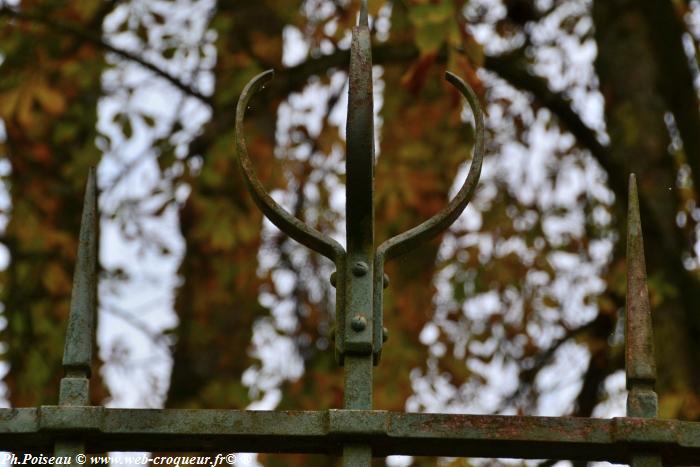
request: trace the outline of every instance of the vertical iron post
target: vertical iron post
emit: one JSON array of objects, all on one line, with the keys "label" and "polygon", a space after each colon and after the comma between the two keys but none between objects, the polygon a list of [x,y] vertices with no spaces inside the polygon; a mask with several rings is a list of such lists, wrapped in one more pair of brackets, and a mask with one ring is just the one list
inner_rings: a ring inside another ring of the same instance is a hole
[{"label": "vertical iron post", "polygon": [[[626,329],[625,349],[626,383],[628,391],[627,408],[627,415],[631,417],[654,418],[658,416],[658,399],[654,387],[656,379],[656,366],[654,354],[652,322],[647,283],[643,239],[635,174],[631,174],[629,181],[627,239],[627,250],[626,254],[627,268]],[[630,464],[634,467],[654,467],[662,465],[659,455],[635,453]]]},{"label": "vertical iron post", "polygon": [[[95,169],[91,167],[86,186],[71,300],[70,310],[63,359],[65,375],[60,381],[59,406],[89,406],[89,379],[91,375],[97,296],[98,215],[96,178]],[[83,439],[72,439],[61,439],[55,442],[55,455],[60,456],[70,456],[72,465],[76,465],[75,455],[85,453],[85,445]]]},{"label": "vertical iron post", "polygon": [[[359,25],[353,28],[349,74],[349,91],[346,134],[347,146],[346,169],[347,176],[346,217],[347,259],[345,263],[345,307],[342,327],[344,378],[344,405],[346,409],[372,409],[373,337],[374,320],[372,307],[374,267],[374,219],[373,196],[374,172],[374,131],[371,44],[368,24],[366,0],[361,3]],[[343,465],[347,467],[370,466],[372,449],[367,445],[344,445],[343,456]]]}]

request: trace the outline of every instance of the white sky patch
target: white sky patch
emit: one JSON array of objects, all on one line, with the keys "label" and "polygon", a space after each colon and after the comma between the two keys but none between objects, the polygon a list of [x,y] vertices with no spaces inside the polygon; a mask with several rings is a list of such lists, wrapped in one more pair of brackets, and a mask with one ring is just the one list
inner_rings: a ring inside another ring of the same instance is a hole
[{"label": "white sky patch", "polygon": [[[101,262],[106,269],[124,271],[128,279],[102,281],[98,338],[101,356],[106,362],[102,373],[114,396],[108,405],[114,407],[161,407],[169,384],[172,359],[170,352],[172,343],[162,332],[178,325],[173,311],[174,291],[180,281],[176,273],[185,250],[179,230],[178,206],[186,200],[188,187],[172,185],[171,180],[186,169],[180,161],[163,175],[158,164],[159,150],[154,147],[155,140],[169,136],[177,157],[185,157],[187,145],[210,118],[210,110],[196,99],[186,96],[172,85],[139,65],[108,54],[108,60],[114,65],[103,73],[104,96],[99,103],[97,128],[102,136],[97,140],[104,153],[98,172],[99,184],[103,191],[100,202],[103,213],[115,213],[115,219],[102,218]],[[215,62],[215,32],[206,29],[215,2],[208,0],[178,0],[175,9],[172,2],[133,0],[117,6],[104,20],[105,38],[118,47],[135,52],[205,94],[213,92],[213,76],[210,71]],[[173,195],[176,202],[166,206],[160,216],[149,215]],[[133,32],[143,23],[149,33],[145,41]],[[125,134],[124,125],[127,120],[132,134]]]},{"label": "white sky patch", "polygon": [[[9,215],[11,208],[11,200],[7,185],[3,183],[0,186],[0,232],[4,232],[9,220]],[[0,407],[6,408],[10,406],[8,398],[9,394],[4,379],[10,369],[9,364],[3,361],[0,364]],[[4,244],[0,244],[0,270],[4,270],[8,267],[10,259],[9,251]],[[0,154],[0,177],[5,177],[9,175],[11,170],[11,166],[5,154]],[[4,142],[7,136],[4,123],[0,118],[0,141]],[[0,314],[0,330],[4,330],[7,325],[7,320],[4,316]],[[0,354],[4,353],[8,345],[4,342],[0,342]],[[0,303],[0,312],[4,311],[4,305]],[[1,57],[0,63],[2,63]]]}]

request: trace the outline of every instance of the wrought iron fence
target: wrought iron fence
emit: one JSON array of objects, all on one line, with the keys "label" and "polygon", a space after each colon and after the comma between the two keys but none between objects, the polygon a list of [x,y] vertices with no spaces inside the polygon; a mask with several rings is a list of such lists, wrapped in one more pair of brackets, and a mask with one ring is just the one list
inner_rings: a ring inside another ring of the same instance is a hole
[{"label": "wrought iron fence", "polygon": [[459,78],[449,72],[446,78],[466,99],[475,117],[476,140],[469,173],[459,192],[442,211],[424,223],[375,247],[373,197],[374,137],[371,52],[366,5],[363,0],[359,23],[352,31],[347,128],[347,251],[337,242],[291,216],[268,195],[254,172],[243,134],[243,120],[250,98],[273,76],[271,71],[260,74],[245,87],[236,110],[237,152],[246,183],[260,209],[278,227],[299,242],[335,262],[336,271],[330,279],[336,290],[335,354],[345,374],[344,408],[312,411],[259,411],[150,409],[115,409],[89,405],[89,382],[93,349],[97,275],[97,212],[95,170],[88,176],[71,307],[63,360],[66,376],[61,380],[58,406],[0,409],[0,450],[53,453],[68,457],[73,465],[80,465],[85,453],[112,451],[169,451],[322,453],[343,456],[343,466],[371,466],[371,458],[397,454],[414,455],[586,460],[628,463],[635,466],[654,466],[664,464],[700,464],[700,423],[657,419],[656,374],[636,179],[630,175],[627,245],[627,300],[626,339],[627,417],[604,419],[558,417],[466,415],[392,412],[372,409],[372,370],[380,361],[382,346],[388,334],[382,319],[382,292],[388,281],[383,272],[384,263],[440,233],[455,221],[472,197],[478,181],[484,152],[484,124],[475,93]]}]

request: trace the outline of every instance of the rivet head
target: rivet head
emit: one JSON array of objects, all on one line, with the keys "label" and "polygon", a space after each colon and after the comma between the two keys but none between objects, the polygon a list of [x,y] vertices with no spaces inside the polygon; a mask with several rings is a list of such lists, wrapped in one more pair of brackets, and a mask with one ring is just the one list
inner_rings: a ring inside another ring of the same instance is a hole
[{"label": "rivet head", "polygon": [[359,332],[361,332],[365,330],[367,325],[367,321],[365,317],[359,314],[354,316],[351,320],[351,327],[354,331]]},{"label": "rivet head", "polygon": [[388,287],[390,283],[389,276],[385,273],[384,272],[383,279],[383,287],[384,289],[388,288]]},{"label": "rivet head", "polygon": [[363,276],[367,273],[369,269],[367,264],[365,262],[359,261],[352,266],[352,273],[357,277]]},{"label": "rivet head", "polygon": [[385,342],[388,340],[389,336],[389,330],[385,327],[383,327],[382,330],[382,341]]},{"label": "rivet head", "polygon": [[335,271],[331,273],[330,278],[330,284],[334,287],[336,287],[337,281],[337,275],[336,271]]}]

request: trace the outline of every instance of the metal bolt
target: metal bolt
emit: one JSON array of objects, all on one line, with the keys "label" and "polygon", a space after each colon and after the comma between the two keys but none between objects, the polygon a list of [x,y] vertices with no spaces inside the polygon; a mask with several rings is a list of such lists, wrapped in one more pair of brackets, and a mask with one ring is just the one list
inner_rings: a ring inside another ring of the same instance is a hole
[{"label": "metal bolt", "polygon": [[337,281],[337,275],[336,271],[335,271],[331,273],[330,278],[330,284],[334,287],[336,287]]},{"label": "metal bolt", "polygon": [[382,338],[383,342],[386,342],[388,340],[389,336],[389,332],[388,328],[384,327],[382,329]]},{"label": "metal bolt", "polygon": [[353,330],[357,332],[361,332],[365,329],[367,325],[367,321],[365,317],[362,315],[357,314],[353,317],[351,321],[351,326]]},{"label": "metal bolt", "polygon": [[383,279],[383,287],[384,289],[388,288],[388,287],[390,283],[389,276],[385,273],[384,272]]},{"label": "metal bolt", "polygon": [[358,277],[364,276],[368,271],[369,270],[368,266],[365,262],[359,261],[352,266],[352,271],[355,276]]}]

